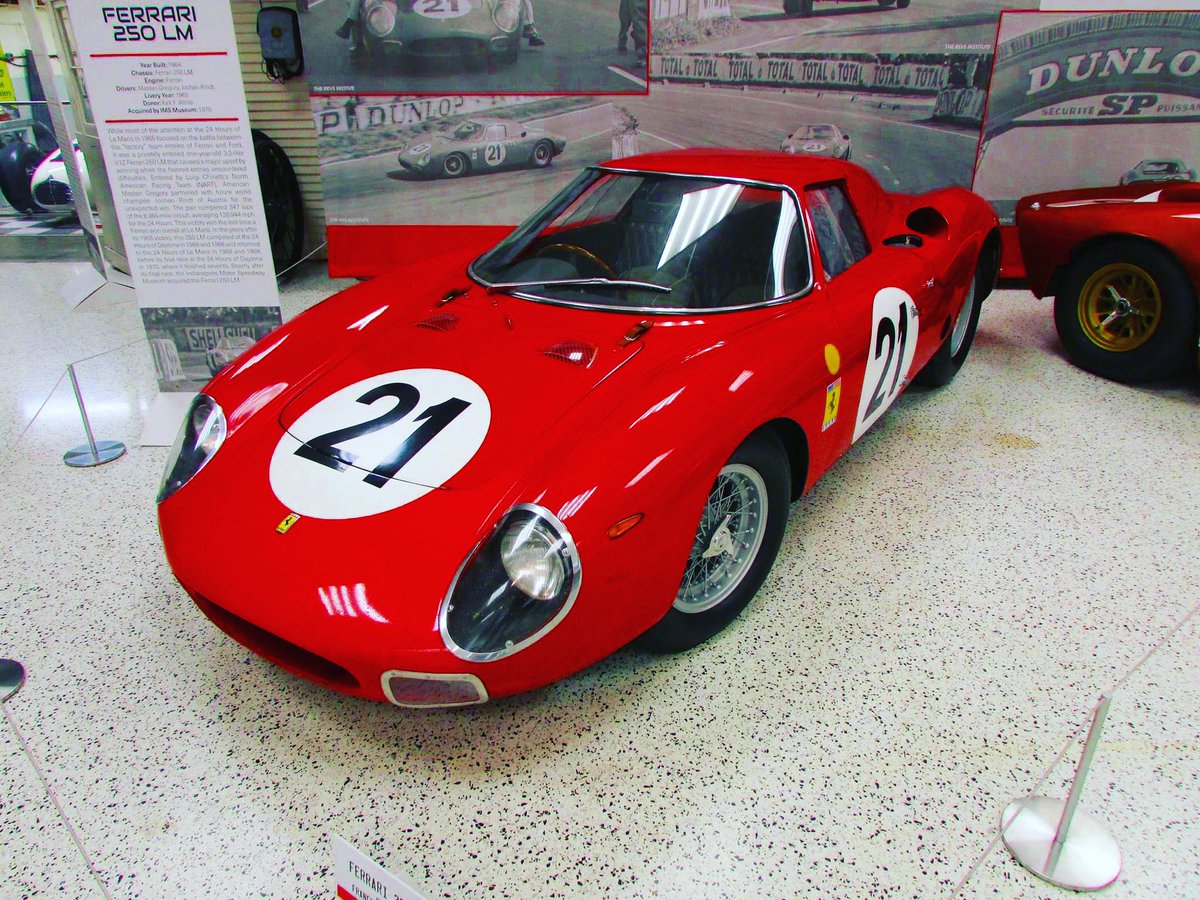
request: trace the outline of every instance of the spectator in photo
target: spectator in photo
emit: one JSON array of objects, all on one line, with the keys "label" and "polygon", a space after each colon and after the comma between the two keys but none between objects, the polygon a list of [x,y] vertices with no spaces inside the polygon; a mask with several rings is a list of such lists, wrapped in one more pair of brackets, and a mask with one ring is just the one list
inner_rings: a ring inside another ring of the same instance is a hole
[{"label": "spectator in photo", "polygon": [[546,42],[541,36],[535,24],[532,0],[522,0],[521,6],[522,10],[522,18],[525,24],[522,30],[522,35],[528,42],[530,46],[544,46]]}]

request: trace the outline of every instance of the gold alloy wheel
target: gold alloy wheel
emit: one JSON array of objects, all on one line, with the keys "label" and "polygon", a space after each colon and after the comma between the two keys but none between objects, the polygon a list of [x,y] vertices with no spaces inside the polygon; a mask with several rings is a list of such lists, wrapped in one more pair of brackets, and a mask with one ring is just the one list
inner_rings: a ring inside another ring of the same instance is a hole
[{"label": "gold alloy wheel", "polygon": [[1142,346],[1155,332],[1162,318],[1162,299],[1156,282],[1150,274],[1138,266],[1123,262],[1110,264],[1097,269],[1086,281],[1080,293],[1078,305],[1078,319],[1084,335],[1099,348],[1113,352],[1127,352]]}]

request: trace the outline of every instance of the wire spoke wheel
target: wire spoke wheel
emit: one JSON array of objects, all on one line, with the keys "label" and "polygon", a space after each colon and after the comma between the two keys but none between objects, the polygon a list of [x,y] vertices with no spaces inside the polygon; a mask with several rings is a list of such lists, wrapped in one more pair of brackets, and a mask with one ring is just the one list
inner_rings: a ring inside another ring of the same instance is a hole
[{"label": "wire spoke wheel", "polygon": [[1162,298],[1154,278],[1143,269],[1130,263],[1123,262],[1110,264],[1097,269],[1085,283],[1079,297],[1078,312],[1079,324],[1087,338],[1097,346],[1110,352],[1127,352],[1142,346],[1153,336],[1162,318],[1163,305]]},{"label": "wire spoke wheel", "polygon": [[960,311],[955,321],[950,338],[950,353],[952,357],[957,356],[962,347],[969,328],[976,303],[977,273],[972,279],[969,285]]},{"label": "wire spoke wheel", "polygon": [[682,582],[673,607],[687,614],[699,613],[713,608],[730,596],[742,580],[759,551],[766,528],[767,488],[760,474],[751,467],[741,464],[728,464],[720,471],[706,502]]}]

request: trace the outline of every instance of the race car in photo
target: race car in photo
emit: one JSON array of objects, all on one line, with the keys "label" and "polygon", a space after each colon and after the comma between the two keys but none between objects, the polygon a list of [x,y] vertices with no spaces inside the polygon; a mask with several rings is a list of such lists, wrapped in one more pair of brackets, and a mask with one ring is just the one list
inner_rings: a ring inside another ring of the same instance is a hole
[{"label": "race car in photo", "polygon": [[348,22],[351,58],[357,63],[372,66],[383,65],[391,55],[410,60],[426,58],[475,61],[483,59],[514,63],[519,55],[522,26],[520,0],[364,0],[358,0]]},{"label": "race car in photo", "polygon": [[1166,377],[1196,365],[1200,312],[1196,293],[1200,280],[1200,185],[1189,183],[1144,184],[1136,183],[1121,186],[1060,191],[1023,197],[1017,204],[1015,218],[1028,285],[1036,297],[1055,296],[1054,312],[1056,329],[1070,360],[1082,368],[1106,378],[1131,384]]},{"label": "race car in photo", "polygon": [[1189,169],[1183,161],[1178,159],[1152,159],[1142,161],[1136,166],[1122,175],[1120,179],[1121,185],[1143,182],[1170,181],[1183,181],[1194,182],[1198,180],[1196,169]]},{"label": "race car in photo", "polygon": [[[350,695],[415,707],[468,705],[537,688],[578,671],[634,640],[654,652],[684,651],[715,635],[742,611],[768,576],[793,503],[883,416],[910,383],[948,384],[968,356],[983,300],[996,282],[999,240],[996,216],[984,200],[958,187],[918,196],[887,194],[861,167],[838,161],[757,151],[690,150],[632,157],[589,168],[500,243],[488,249],[465,227],[447,254],[350,288],[278,328],[218,375],[194,400],[168,462],[157,505],[169,565],[199,608],[233,638],[284,669]],[[213,531],[212,509],[238,509]]]},{"label": "race car in photo", "polygon": [[[786,14],[807,17],[813,15],[814,5],[814,0],[783,0],[783,9]],[[898,9],[904,9],[910,6],[911,0],[877,0],[878,6],[884,8],[894,7]],[[855,3],[863,4],[865,0],[820,0],[820,2]],[[867,5],[871,5],[870,0],[866,0]]]},{"label": "race car in photo", "polygon": [[211,375],[215,375],[231,362],[251,347],[255,342],[252,337],[241,335],[223,337],[219,342],[206,352],[206,364]]},{"label": "race car in photo", "polygon": [[446,124],[405,146],[398,154],[398,161],[402,169],[411,174],[454,178],[466,175],[517,167],[543,168],[550,165],[555,157],[565,150],[566,140],[546,132],[538,126],[500,118],[478,117]]},{"label": "race car in photo", "polygon": [[782,140],[780,147],[781,152],[790,153],[800,153],[846,160],[851,159],[851,138],[835,125],[827,124],[802,125]]}]

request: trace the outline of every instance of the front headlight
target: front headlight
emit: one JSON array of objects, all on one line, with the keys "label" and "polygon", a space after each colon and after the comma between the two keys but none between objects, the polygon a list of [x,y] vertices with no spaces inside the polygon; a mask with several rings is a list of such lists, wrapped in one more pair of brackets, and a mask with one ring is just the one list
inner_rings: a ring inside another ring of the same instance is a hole
[{"label": "front headlight", "polygon": [[427,166],[430,162],[431,158],[430,153],[427,152],[422,154],[415,160],[414,164],[419,167]]},{"label": "front headlight", "polygon": [[518,28],[520,21],[520,14],[517,0],[497,0],[493,10],[493,19],[498,28],[507,33],[512,33]]},{"label": "front headlight", "polygon": [[567,529],[551,512],[535,505],[521,505],[510,510],[463,564],[441,607],[440,626],[444,643],[458,657],[477,662],[491,661],[515,653],[544,636],[567,614],[579,590],[581,578],[579,555]]},{"label": "front headlight", "polygon": [[367,7],[365,18],[365,22],[369,31],[378,38],[387,38],[395,28],[397,17],[397,6],[389,0],[377,0]]},{"label": "front headlight", "polygon": [[168,459],[156,502],[162,502],[187,483],[215,454],[225,439],[227,429],[225,416],[219,405],[210,397],[199,393],[192,402]]}]

